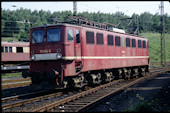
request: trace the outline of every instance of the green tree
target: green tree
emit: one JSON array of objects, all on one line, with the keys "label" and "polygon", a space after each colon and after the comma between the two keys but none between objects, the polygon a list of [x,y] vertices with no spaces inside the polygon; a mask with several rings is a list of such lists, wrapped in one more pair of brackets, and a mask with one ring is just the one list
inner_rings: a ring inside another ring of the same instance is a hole
[{"label": "green tree", "polygon": [[[51,13],[50,11],[46,11],[40,10],[41,11],[36,10],[32,11],[29,9],[27,9],[21,8],[14,11],[7,10],[3,10],[1,7],[1,36],[13,37],[11,36],[14,34],[20,34],[20,37],[26,37],[22,31],[23,29],[27,36],[29,35],[30,28],[32,27],[41,26],[45,24],[53,24],[56,22],[55,18],[59,18],[61,21],[68,20],[68,16],[72,16],[73,15],[72,11],[59,11]],[[121,21],[121,22],[118,27],[119,28],[126,30],[128,33],[132,32],[128,29],[130,28],[133,32],[135,31],[137,26],[136,23],[136,17],[138,16],[139,27],[140,33],[143,32],[160,32],[161,30],[161,24],[160,22],[161,16],[157,14],[159,13],[153,14],[155,15],[148,13],[150,12],[145,12],[139,15],[138,15],[134,13],[131,17],[126,15],[122,12],[118,12],[110,14],[111,13],[102,13],[98,11],[97,13],[93,12],[89,12],[85,11],[85,12],[78,13],[79,16],[82,16],[86,18],[90,21],[100,22],[101,23],[105,22],[110,23],[117,25],[119,23],[120,19],[127,18],[133,18],[133,20],[131,24],[129,25],[127,24],[131,21],[129,19]],[[165,23],[165,32],[166,32],[170,33],[170,16],[167,14],[164,15]],[[28,23],[18,23],[17,21],[25,22],[23,21],[28,20],[29,20],[29,22],[33,23],[32,26]]]}]

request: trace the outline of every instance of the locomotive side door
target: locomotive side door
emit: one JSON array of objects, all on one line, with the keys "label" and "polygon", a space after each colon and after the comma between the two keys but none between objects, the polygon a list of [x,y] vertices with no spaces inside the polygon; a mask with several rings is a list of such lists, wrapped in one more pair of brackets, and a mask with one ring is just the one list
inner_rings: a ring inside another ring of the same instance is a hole
[{"label": "locomotive side door", "polygon": [[82,36],[81,31],[80,29],[75,29],[75,36],[74,34],[75,40],[74,39],[75,49],[75,58],[76,56],[75,64],[76,72],[77,72],[81,71],[82,67],[82,57],[81,44],[81,34]]},{"label": "locomotive side door", "polygon": [[[127,53],[126,50],[126,40],[125,36],[122,36],[121,39],[121,44],[122,42],[121,46],[122,45],[121,49],[121,53],[119,54],[123,57],[125,57]],[[122,66],[126,66],[127,64],[126,60],[124,59],[122,59]]]}]

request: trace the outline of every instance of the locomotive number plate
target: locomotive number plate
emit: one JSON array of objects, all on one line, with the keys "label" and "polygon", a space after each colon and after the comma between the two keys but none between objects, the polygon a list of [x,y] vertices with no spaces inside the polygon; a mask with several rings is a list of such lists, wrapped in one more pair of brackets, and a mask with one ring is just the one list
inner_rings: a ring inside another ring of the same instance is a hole
[{"label": "locomotive number plate", "polygon": [[44,49],[46,50],[40,50],[40,53],[51,53],[51,49],[47,50],[49,49]]}]

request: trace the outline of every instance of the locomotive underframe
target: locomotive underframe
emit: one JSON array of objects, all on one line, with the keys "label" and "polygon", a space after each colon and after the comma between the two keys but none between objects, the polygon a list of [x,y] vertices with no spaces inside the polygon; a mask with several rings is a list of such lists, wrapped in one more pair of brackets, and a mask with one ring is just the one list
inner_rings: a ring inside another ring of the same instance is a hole
[{"label": "locomotive underframe", "polygon": [[117,68],[109,69],[95,70],[91,71],[83,72],[82,73],[77,75],[78,76],[70,77],[65,77],[64,80],[66,84],[64,85],[70,88],[75,87],[73,88],[77,87],[75,88],[81,88],[86,85],[98,85],[104,83],[110,82],[116,79],[131,79],[135,77],[140,77],[145,76],[145,74],[149,72],[149,68],[146,64],[146,66],[139,66],[129,67]]},{"label": "locomotive underframe", "polygon": [[46,72],[46,71],[39,73],[33,72],[29,72],[28,71],[27,76],[30,76],[32,81],[32,86],[34,86],[34,89],[50,89],[61,88],[59,89],[68,88],[81,88],[87,85],[99,85],[105,83],[110,82],[116,79],[130,79],[136,77],[140,77],[145,76],[146,73],[149,72],[149,66],[145,65],[146,66],[141,66],[127,67],[117,68],[107,69],[97,70],[82,72],[81,71],[74,76],[70,76],[64,77],[64,70],[63,70],[59,72],[53,70]]}]

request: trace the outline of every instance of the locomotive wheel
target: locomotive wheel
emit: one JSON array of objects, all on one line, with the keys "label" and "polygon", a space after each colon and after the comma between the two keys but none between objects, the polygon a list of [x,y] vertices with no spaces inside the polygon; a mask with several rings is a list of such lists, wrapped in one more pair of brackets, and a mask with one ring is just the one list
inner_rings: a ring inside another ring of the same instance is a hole
[{"label": "locomotive wheel", "polygon": [[137,76],[142,77],[146,75],[145,68],[139,68],[139,75]]},{"label": "locomotive wheel", "polygon": [[30,74],[28,70],[24,70],[22,73],[22,77],[24,78],[28,78],[26,77],[30,76]]},{"label": "locomotive wheel", "polygon": [[132,70],[133,76],[134,78],[138,78],[138,73],[139,75],[138,70],[139,69],[135,68],[133,69]]},{"label": "locomotive wheel", "polygon": [[48,73],[48,81],[51,85],[55,85],[56,83],[56,76],[54,70],[50,70]]},{"label": "locomotive wheel", "polygon": [[75,78],[73,78],[74,83],[74,87],[79,88],[83,88],[81,87],[85,86],[85,82],[84,84],[85,79],[83,75],[82,76],[78,76]]},{"label": "locomotive wheel", "polygon": [[128,80],[132,78],[133,74],[132,76],[131,69],[128,69]]},{"label": "locomotive wheel", "polygon": [[142,71],[142,76],[146,76],[146,72],[144,71]]},{"label": "locomotive wheel", "polygon": [[91,74],[91,80],[92,84],[100,84],[101,82],[101,74],[99,73],[95,74]]},{"label": "locomotive wheel", "polygon": [[115,79],[118,80],[120,78],[124,78],[124,75],[122,69],[117,69],[119,70],[115,70],[113,74],[114,76],[115,74]]},{"label": "locomotive wheel", "polygon": [[129,80],[131,75],[131,70],[129,68],[128,71],[125,67],[123,70],[123,73],[124,77],[123,75],[124,79]]},{"label": "locomotive wheel", "polygon": [[36,84],[39,83],[38,77],[36,73],[33,72],[31,77],[32,83],[32,84]]},{"label": "locomotive wheel", "polygon": [[45,72],[41,72],[39,78],[39,79],[41,82],[45,80]]},{"label": "locomotive wheel", "polygon": [[104,75],[103,80],[106,82],[111,82],[114,78],[112,72],[105,72]]}]

